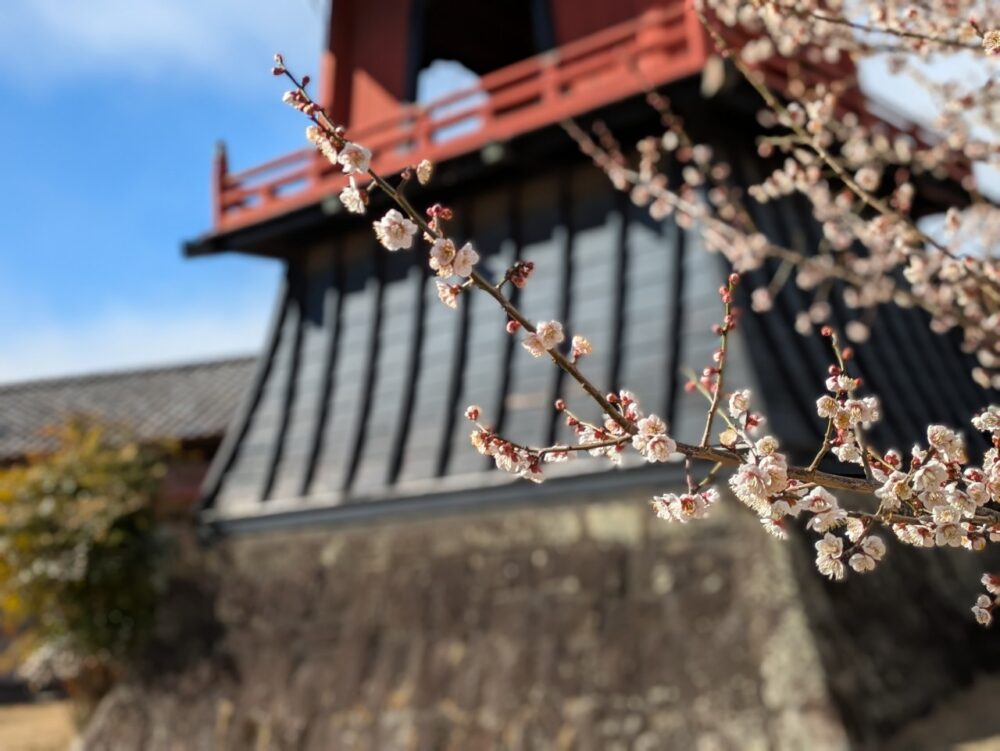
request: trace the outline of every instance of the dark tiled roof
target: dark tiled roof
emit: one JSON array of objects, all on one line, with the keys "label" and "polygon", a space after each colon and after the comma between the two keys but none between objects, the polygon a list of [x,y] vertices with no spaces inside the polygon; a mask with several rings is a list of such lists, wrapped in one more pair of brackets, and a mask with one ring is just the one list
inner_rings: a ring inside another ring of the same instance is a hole
[{"label": "dark tiled roof", "polygon": [[125,426],[144,439],[178,439],[188,440],[221,436],[252,379],[255,357],[242,357],[194,364],[101,373],[76,377],[37,380],[0,386],[0,460],[8,460],[52,448],[53,440],[46,429],[59,424],[76,415],[92,417]]}]

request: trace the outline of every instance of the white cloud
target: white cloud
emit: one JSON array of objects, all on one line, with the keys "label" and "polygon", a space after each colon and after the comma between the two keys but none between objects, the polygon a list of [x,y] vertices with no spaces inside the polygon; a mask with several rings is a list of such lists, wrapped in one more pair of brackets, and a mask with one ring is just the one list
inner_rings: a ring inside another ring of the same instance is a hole
[{"label": "white cloud", "polygon": [[32,85],[53,80],[74,80],[96,73],[129,79],[158,80],[173,76],[200,76],[241,86],[260,77],[260,71],[269,65],[272,52],[282,50],[303,69],[315,66],[325,33],[327,0],[1,0],[0,5],[0,45],[4,50],[3,74]]},{"label": "white cloud", "polygon": [[258,353],[263,343],[271,306],[258,298],[255,302],[225,311],[142,311],[124,310],[110,311],[91,320],[78,323],[72,321],[9,329],[0,338],[0,382],[18,381],[32,378],[90,373],[99,371],[177,363]]}]

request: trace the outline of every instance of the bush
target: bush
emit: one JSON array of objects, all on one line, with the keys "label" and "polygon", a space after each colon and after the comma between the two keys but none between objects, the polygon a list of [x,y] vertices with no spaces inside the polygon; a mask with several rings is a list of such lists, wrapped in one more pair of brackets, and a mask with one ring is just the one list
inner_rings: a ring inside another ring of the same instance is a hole
[{"label": "bush", "polygon": [[16,634],[10,656],[22,662],[22,673],[34,683],[86,679],[88,674],[114,675],[133,658],[151,629],[162,584],[163,539],[154,520],[153,498],[166,470],[165,461],[172,447],[141,445],[126,432],[90,421],[76,420],[57,430],[58,448],[52,453],[31,458],[27,463],[0,469],[0,617],[8,633]]}]

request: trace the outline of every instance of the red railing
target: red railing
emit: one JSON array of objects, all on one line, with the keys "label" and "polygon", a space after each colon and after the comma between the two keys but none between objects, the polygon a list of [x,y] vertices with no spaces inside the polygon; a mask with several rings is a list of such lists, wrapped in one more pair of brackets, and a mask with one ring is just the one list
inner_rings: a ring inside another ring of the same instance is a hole
[{"label": "red railing", "polygon": [[[685,2],[671,7],[649,11],[632,21],[613,26],[544,54],[530,58],[483,76],[477,86],[451,94],[424,106],[402,105],[384,120],[350,130],[349,138],[368,147],[373,153],[372,166],[386,175],[400,170],[419,157],[440,161],[596,108],[642,91],[645,86],[658,85],[699,71],[705,62],[706,48],[703,30]],[[340,190],[346,181],[340,170],[311,149],[303,149],[239,173],[229,173],[224,152],[218,155],[214,179],[215,232],[225,232],[247,226],[315,202]]]}]

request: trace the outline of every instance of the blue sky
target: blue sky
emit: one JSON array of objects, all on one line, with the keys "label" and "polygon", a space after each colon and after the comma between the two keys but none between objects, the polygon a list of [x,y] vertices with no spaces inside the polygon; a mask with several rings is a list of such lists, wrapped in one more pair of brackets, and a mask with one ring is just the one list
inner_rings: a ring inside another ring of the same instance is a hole
[{"label": "blue sky", "polygon": [[254,352],[260,345],[279,275],[278,264],[237,255],[189,260],[181,257],[180,243],[206,230],[210,222],[209,176],[214,142],[225,139],[234,168],[247,167],[302,145],[302,118],[280,103],[281,86],[269,73],[272,52],[280,49],[297,69],[312,71],[317,64],[325,15],[323,0],[4,0],[0,5],[0,44],[5,58],[0,74],[0,381]]}]

